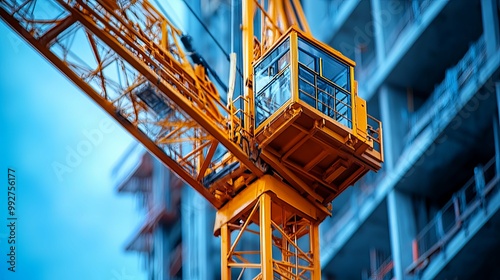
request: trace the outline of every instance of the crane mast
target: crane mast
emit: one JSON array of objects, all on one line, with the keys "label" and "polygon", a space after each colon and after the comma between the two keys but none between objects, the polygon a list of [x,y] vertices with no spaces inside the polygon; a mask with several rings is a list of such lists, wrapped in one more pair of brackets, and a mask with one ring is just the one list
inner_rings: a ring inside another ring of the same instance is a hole
[{"label": "crane mast", "polygon": [[[366,102],[358,97],[353,61],[313,38],[298,0],[243,0],[243,91],[225,105],[202,65],[191,64],[182,44],[185,35],[146,0],[57,0],[45,1],[23,0],[1,0],[0,17],[13,29],[116,120],[163,163],[210,202],[218,210],[213,233],[221,238],[221,279],[248,274],[256,279],[320,279],[319,244],[319,223],[330,214],[329,206],[332,200],[369,171],[380,169],[383,160],[381,123],[366,114]],[[258,235],[259,243],[254,249],[239,243],[245,235]],[[260,20],[260,30],[255,30],[254,23]]]}]

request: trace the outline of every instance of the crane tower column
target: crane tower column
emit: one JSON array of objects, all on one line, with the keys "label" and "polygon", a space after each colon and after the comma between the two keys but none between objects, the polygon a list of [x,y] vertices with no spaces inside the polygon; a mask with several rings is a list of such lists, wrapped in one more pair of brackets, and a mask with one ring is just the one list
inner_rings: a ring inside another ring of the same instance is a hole
[{"label": "crane tower column", "polygon": [[[236,275],[253,275],[260,279],[321,279],[321,273],[319,263],[319,233],[318,228],[320,219],[325,215],[323,211],[300,195],[290,186],[278,178],[269,175],[265,176],[251,184],[234,199],[221,208],[217,213],[215,228],[215,234],[221,236],[221,254],[222,262],[221,278],[227,280]],[[256,248],[247,248],[253,244],[242,244],[240,242],[245,235],[258,235],[259,244],[254,244]]]}]

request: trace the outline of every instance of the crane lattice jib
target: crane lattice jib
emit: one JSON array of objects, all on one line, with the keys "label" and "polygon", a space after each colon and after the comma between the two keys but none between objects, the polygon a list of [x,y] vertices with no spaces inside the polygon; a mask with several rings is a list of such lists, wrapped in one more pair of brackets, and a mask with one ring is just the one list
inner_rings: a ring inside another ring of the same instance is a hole
[{"label": "crane lattice jib", "polygon": [[[383,160],[381,123],[368,115],[365,101],[358,96],[354,72],[355,62],[312,37],[298,0],[243,0],[242,37],[244,90],[224,104],[202,65],[191,65],[180,43],[185,36],[146,0],[56,0],[46,1],[24,0],[0,0],[0,16],[5,22],[114,118],[163,163],[210,202],[218,210],[213,233],[221,236],[221,279],[249,275],[258,279],[320,279],[318,224],[330,213],[328,207],[331,201],[370,170],[379,171]],[[250,249],[251,243],[242,246],[240,240],[257,233],[260,243]],[[254,31],[254,22],[261,20],[261,30]]]},{"label": "crane lattice jib", "polygon": [[[25,1],[0,1],[0,16],[5,21],[54,65],[119,122],[165,164],[218,208],[230,197],[225,190],[208,189],[202,182],[206,174],[225,165],[236,163],[255,176],[261,176],[262,172],[243,150],[231,140],[227,127],[228,110],[220,101],[219,95],[213,84],[206,78],[203,67],[192,67],[180,45],[180,32],[147,1]],[[215,150],[221,146],[229,151],[222,159],[214,158]]]}]

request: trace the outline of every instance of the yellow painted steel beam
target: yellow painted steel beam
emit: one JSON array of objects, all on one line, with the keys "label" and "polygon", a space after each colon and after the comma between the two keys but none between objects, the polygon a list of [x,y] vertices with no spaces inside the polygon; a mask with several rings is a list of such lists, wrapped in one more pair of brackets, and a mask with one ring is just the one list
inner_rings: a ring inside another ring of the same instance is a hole
[{"label": "yellow painted steel beam", "polygon": [[319,231],[319,223],[313,223],[310,230],[310,246],[312,254],[312,279],[321,279],[320,253]]},{"label": "yellow painted steel beam", "polygon": [[[79,22],[101,39],[151,82],[156,84],[157,87],[199,124],[212,136],[222,144],[239,160],[256,175],[261,176],[263,173],[248,157],[241,149],[241,148],[227,138],[227,132],[224,132],[214,124],[212,120],[208,119],[204,113],[196,107],[184,96],[169,84],[163,81],[151,68],[147,66],[116,40],[113,36],[101,29],[87,17],[74,8],[59,0],[60,3],[77,18]],[[86,9],[86,11],[92,13],[91,9]]]},{"label": "yellow painted steel beam", "polygon": [[266,192],[271,192],[276,196],[275,200],[283,202],[293,206],[294,211],[312,220],[321,220],[330,214],[329,210],[320,204],[312,202],[305,198],[290,186],[270,175],[265,175],[258,179],[243,190],[239,194],[217,211],[216,220],[214,227],[214,234],[219,236],[222,225],[229,223],[232,223],[247,213],[255,205],[257,197]]},{"label": "yellow painted steel beam", "polygon": [[291,185],[295,186],[299,190],[301,190],[311,197],[317,201],[323,201],[323,198],[319,194],[315,193],[313,189],[309,186],[295,174],[290,170],[284,166],[284,165],[277,157],[266,151],[262,151],[261,157],[267,162],[270,163],[271,166],[276,169],[279,174],[288,181]]},{"label": "yellow painted steel beam", "polygon": [[28,31],[14,18],[9,15],[5,10],[0,8],[0,17],[4,19],[11,27],[25,39],[39,52],[65,75],[79,87],[102,108],[109,114],[140,142],[154,155],[162,162],[203,196],[213,205],[218,208],[223,205],[220,201],[216,200],[214,196],[206,190],[204,186],[197,181],[176,162],[166,155],[164,151],[159,148],[151,139],[117,112],[115,107],[109,102],[104,99],[86,82],[74,72],[45,45],[38,40],[34,38],[32,34]]},{"label": "yellow painted steel beam", "polygon": [[230,232],[228,226],[228,224],[224,224],[221,228],[221,279],[224,280],[231,280],[230,259],[229,252],[231,244],[230,245],[231,237]]},{"label": "yellow painted steel beam", "polygon": [[[312,210],[316,207],[299,195],[295,196],[289,194],[295,192],[291,187],[270,176],[266,175],[244,190],[241,195],[247,198],[247,201],[239,202],[231,201],[218,211],[217,220],[223,224],[218,230],[221,236],[223,260],[223,279],[228,279],[233,272],[240,272],[244,274],[244,269],[256,269],[262,279],[272,279],[276,276],[286,279],[312,279],[317,280],[321,279],[321,274],[319,262],[319,234],[318,227],[321,217],[310,215],[306,215],[297,209],[308,205]],[[235,250],[245,233],[258,234],[260,242],[257,246],[258,250],[248,248],[244,251]],[[257,254],[261,254],[259,263],[251,261],[244,256]],[[235,239],[230,238],[230,231],[239,231]],[[249,230],[249,224],[257,225],[258,230]],[[309,242],[299,242],[302,237]],[[282,253],[273,255],[275,249]],[[232,222],[236,222],[243,225],[236,225]],[[316,209],[315,212],[322,212]]]},{"label": "yellow painted steel beam", "polygon": [[268,193],[264,193],[259,197],[260,207],[259,211],[260,217],[260,231],[261,229],[260,238],[261,266],[261,274],[264,279],[273,279],[274,272],[273,265],[273,261],[272,250],[273,246],[272,242],[271,213],[272,203],[270,195]]},{"label": "yellow painted steel beam", "polygon": [[253,72],[252,65],[253,59],[254,37],[254,27],[253,23],[254,17],[254,9],[253,0],[242,0],[242,50],[243,72],[243,84],[244,82],[243,96],[248,102],[245,103],[245,110],[246,114],[244,116],[244,129],[251,135],[253,135],[253,121],[251,117],[254,116],[253,101],[253,88],[252,90]]},{"label": "yellow painted steel beam", "polygon": [[197,179],[197,181],[200,181],[205,175],[205,173],[214,155],[218,145],[218,142],[214,140],[212,140],[210,146],[210,147],[206,156],[203,160],[202,164],[201,164]]}]

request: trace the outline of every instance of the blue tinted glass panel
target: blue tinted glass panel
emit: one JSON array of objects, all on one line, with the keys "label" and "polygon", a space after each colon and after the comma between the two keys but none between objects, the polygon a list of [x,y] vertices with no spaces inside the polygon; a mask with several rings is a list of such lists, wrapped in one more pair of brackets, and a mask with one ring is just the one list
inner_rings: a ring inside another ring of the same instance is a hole
[{"label": "blue tinted glass panel", "polygon": [[335,59],[328,56],[324,56],[322,62],[323,60],[322,69],[322,76],[348,91],[350,91],[349,80],[350,82],[349,67],[342,63]]},{"label": "blue tinted glass panel", "polygon": [[352,110],[350,90],[350,67],[334,57],[319,49],[299,38],[299,63],[298,67],[299,71],[298,83],[299,91],[299,99],[309,105],[316,109],[323,114],[347,127],[352,128]]},{"label": "blue tinted glass panel", "polygon": [[[335,57],[309,43],[299,37],[299,62],[317,73],[322,77],[332,82],[350,92],[350,67]],[[319,68],[319,64],[321,61],[321,74]]]},{"label": "blue tinted glass panel", "polygon": [[255,99],[256,117],[256,125],[257,127],[261,124],[275,112],[285,103],[291,98],[290,79],[290,70],[288,66],[278,77],[274,79],[262,90],[257,94]]},{"label": "blue tinted glass panel", "polygon": [[290,63],[289,38],[272,51],[258,64],[254,68],[254,85],[256,118],[255,123],[256,127],[263,123],[267,118],[275,112],[287,101],[291,98],[290,79]]},{"label": "blue tinted glass panel", "polygon": [[299,62],[303,64],[305,66],[314,71],[317,71],[316,66],[316,58],[312,56],[306,52],[300,49],[299,50]]}]

